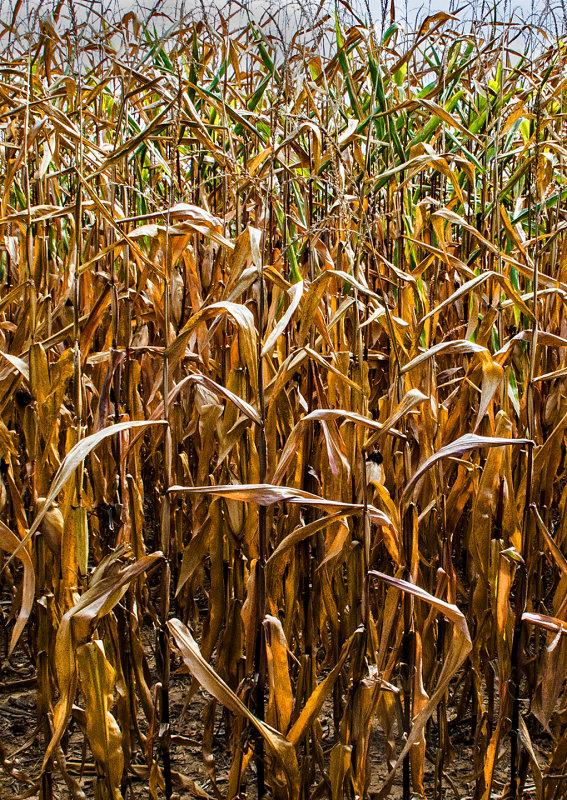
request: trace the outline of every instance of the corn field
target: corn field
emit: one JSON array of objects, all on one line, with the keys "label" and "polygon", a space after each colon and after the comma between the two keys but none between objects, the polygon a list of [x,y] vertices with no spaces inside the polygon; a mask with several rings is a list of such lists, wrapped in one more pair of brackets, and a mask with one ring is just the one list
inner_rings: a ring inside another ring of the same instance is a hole
[{"label": "corn field", "polygon": [[60,3],[26,36],[16,34],[19,3],[0,35],[0,637],[0,797],[117,800],[122,797],[290,800],[412,798],[567,798],[567,286],[567,49],[561,39],[537,30],[537,47],[522,26],[490,16],[466,27],[451,13],[435,12],[411,34],[392,21],[373,28],[346,5],[314,15],[311,27],[285,36],[274,8],[267,27],[229,15],[178,20],[162,30],[129,12],[116,21],[76,17],[73,5]]}]

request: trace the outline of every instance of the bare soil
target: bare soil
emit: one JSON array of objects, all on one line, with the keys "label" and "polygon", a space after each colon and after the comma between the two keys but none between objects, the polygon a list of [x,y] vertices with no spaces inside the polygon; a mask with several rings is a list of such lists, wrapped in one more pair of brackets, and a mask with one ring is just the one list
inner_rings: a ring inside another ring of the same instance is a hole
[{"label": "bare soil", "polygon": [[[35,671],[24,639],[10,659],[6,659],[7,646],[5,625],[0,627],[0,651],[3,655],[0,673],[0,758],[5,758],[4,768],[0,767],[0,798],[38,797],[34,785],[40,772],[45,749],[44,732],[37,724]],[[205,692],[198,690],[185,708],[191,679],[180,664],[175,663],[170,685],[171,756],[174,790],[179,797],[221,798],[225,796],[230,765],[229,743],[225,726],[226,718],[221,707],[216,708],[213,760],[207,769],[203,752],[203,712],[210,698]],[[438,734],[435,720],[431,719],[428,729],[428,754],[424,784],[426,800],[441,800],[447,798],[466,800],[473,797],[475,782],[473,759],[473,722],[469,713],[458,719],[455,697],[449,697],[449,734],[454,754],[453,759],[444,769],[441,793],[435,791],[435,759]],[[77,781],[87,798],[95,797],[96,770],[92,755],[76,722],[72,720],[63,744],[68,774]],[[370,744],[371,781],[370,795],[379,791],[388,773],[384,733],[375,719]],[[149,790],[149,771],[137,742],[140,756],[128,776],[127,784],[123,788],[125,798],[151,797]],[[498,797],[508,778],[508,748],[504,745],[500,750],[493,790]],[[323,749],[326,753],[334,744],[331,702],[323,707],[320,719],[323,731]],[[53,797],[59,800],[73,800],[73,793],[58,771],[53,771]],[[534,735],[532,740],[541,764],[547,762],[546,737]],[[253,762],[248,771],[247,799],[254,800],[257,796]],[[398,800],[402,797],[401,769],[389,797]],[[148,659],[153,664],[151,649],[152,632],[147,629]],[[137,724],[145,735],[149,727],[141,714]],[[523,796],[530,797],[535,790],[529,779]],[[158,786],[158,796],[164,797],[163,787]],[[402,739],[397,731],[398,746]],[[154,747],[154,755],[158,747],[157,740]]]}]

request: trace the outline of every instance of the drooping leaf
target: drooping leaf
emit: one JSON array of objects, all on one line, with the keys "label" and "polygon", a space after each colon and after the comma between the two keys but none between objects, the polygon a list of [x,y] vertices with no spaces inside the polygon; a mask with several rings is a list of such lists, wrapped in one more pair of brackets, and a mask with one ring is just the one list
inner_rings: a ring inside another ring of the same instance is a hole
[{"label": "drooping leaf", "polygon": [[424,474],[441,458],[459,456],[473,449],[478,448],[514,445],[518,446],[534,444],[530,439],[518,438],[514,438],[508,439],[504,438],[480,436],[475,434],[466,434],[458,439],[442,448],[428,459],[420,467],[414,474],[404,489],[404,495],[407,499],[415,485]]},{"label": "drooping leaf", "polygon": [[233,713],[246,718],[259,732],[263,737],[271,752],[278,761],[285,772],[288,784],[290,798],[295,798],[297,794],[298,779],[299,775],[295,751],[292,745],[275,730],[257,718],[242,702],[238,697],[205,660],[202,656],[198,647],[190,632],[180,620],[174,618],[168,621],[168,626],[181,653],[183,659],[189,668],[192,674],[202,687]]},{"label": "drooping leaf", "polygon": [[[360,511],[365,509],[364,504],[355,504],[322,498],[300,489],[269,484],[255,484],[251,485],[230,485],[193,487],[175,486],[170,487],[169,492],[179,494],[210,494],[244,502],[250,502],[265,506],[269,506],[279,502],[285,502],[314,507],[329,513],[336,511]],[[384,513],[369,504],[366,509],[371,519],[378,525],[391,526],[392,522]]]}]

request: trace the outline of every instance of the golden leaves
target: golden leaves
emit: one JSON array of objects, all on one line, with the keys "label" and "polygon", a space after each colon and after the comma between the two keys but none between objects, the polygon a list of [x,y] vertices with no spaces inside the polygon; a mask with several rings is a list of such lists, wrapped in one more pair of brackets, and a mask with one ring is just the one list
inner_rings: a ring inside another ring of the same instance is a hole
[{"label": "golden leaves", "polygon": [[285,773],[288,785],[289,798],[297,798],[297,790],[298,768],[294,748],[281,734],[260,720],[251,712],[205,660],[202,656],[196,643],[187,628],[178,619],[172,619],[167,623],[184,660],[194,676],[209,693],[234,713],[245,717],[259,732],[265,740],[272,754],[279,762]]},{"label": "golden leaves", "polygon": [[108,791],[108,797],[117,800],[121,797],[120,787],[124,766],[124,757],[122,745],[122,734],[116,720],[110,710],[113,703],[115,672],[104,653],[104,649],[100,639],[77,647],[77,658],[80,686],[86,702],[85,716],[86,720],[86,733],[97,767],[100,782],[105,784]]},{"label": "golden leaves", "polygon": [[[4,175],[0,241],[0,531],[11,665],[29,657],[38,681],[39,722],[54,725],[45,763],[63,758],[59,741],[73,713],[91,745],[101,796],[114,797],[129,773],[144,779],[152,798],[171,785],[208,798],[208,791],[166,766],[169,736],[179,734],[179,719],[166,716],[168,687],[185,688],[178,653],[192,674],[187,713],[196,720],[196,683],[215,696],[199,726],[214,794],[243,795],[253,760],[260,775],[266,745],[268,781],[273,798],[368,796],[368,772],[381,757],[370,734],[376,717],[384,728],[388,766],[409,755],[414,791],[428,793],[426,719],[439,714],[438,794],[451,752],[449,719],[457,681],[463,709],[470,703],[465,673],[478,710],[474,740],[486,798],[515,700],[506,688],[521,668],[522,628],[534,632],[521,690],[534,690],[533,713],[556,737],[549,763],[559,775],[566,753],[560,668],[565,649],[567,491],[565,487],[567,251],[563,218],[566,152],[560,107],[565,88],[563,53],[557,49],[511,71],[498,63],[510,28],[494,28],[503,38],[473,52],[473,38],[443,26],[455,19],[440,12],[403,40],[393,25],[381,43],[360,23],[346,30],[337,12],[334,50],[326,57],[301,37],[321,35],[325,28],[299,29],[283,63],[260,25],[234,32],[230,18],[211,26],[183,21],[174,38],[159,38],[130,14],[104,30],[59,31],[49,20],[41,24],[41,43],[11,35],[0,94]],[[538,792],[555,791],[538,760],[516,704],[518,740]],[[216,702],[226,707],[226,775],[214,741]],[[496,717],[490,676],[497,675],[503,699],[490,742],[485,721]],[[79,42],[80,56],[71,64],[67,42]],[[394,725],[400,702],[404,710],[404,734]],[[143,576],[159,562],[160,578]],[[132,720],[142,746],[129,733]]]}]

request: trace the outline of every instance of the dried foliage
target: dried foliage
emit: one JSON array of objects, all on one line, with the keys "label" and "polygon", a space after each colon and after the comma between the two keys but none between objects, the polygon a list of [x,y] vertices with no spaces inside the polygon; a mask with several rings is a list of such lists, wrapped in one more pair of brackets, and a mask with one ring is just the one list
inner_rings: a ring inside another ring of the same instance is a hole
[{"label": "dried foliage", "polygon": [[[496,25],[459,32],[444,12],[430,17],[408,41],[393,24],[383,35],[327,17],[314,32],[335,36],[328,56],[297,38],[286,45],[253,26],[178,24],[161,38],[130,13],[116,26],[58,28],[57,12],[27,39],[5,29],[0,88],[0,404],[2,597],[10,602],[4,667],[17,651],[34,663],[43,764],[33,775],[17,770],[5,741],[0,752],[5,771],[21,783],[22,796],[53,797],[53,774],[61,773],[74,799],[91,790],[67,760],[67,730],[78,725],[91,749],[99,800],[121,797],[129,775],[145,776],[151,798],[178,788],[207,797],[203,789],[180,775],[170,753],[170,667],[187,670],[188,706],[200,685],[209,698],[201,731],[210,792],[231,799],[253,786],[276,799],[368,797],[371,743],[376,725],[383,729],[388,777],[376,796],[387,797],[400,773],[404,797],[423,794],[426,759],[435,762],[427,796],[441,797],[453,751],[450,718],[470,716],[475,798],[490,800],[499,749],[508,750],[508,793],[519,798],[528,783],[538,799],[566,798],[567,698],[563,688],[567,623],[566,431],[567,279],[564,44],[526,55],[517,51],[517,29]],[[214,750],[216,705],[224,707],[229,769],[226,784],[216,780]],[[533,733],[547,735],[548,760],[533,750]],[[329,731],[320,725],[323,707],[333,719]]]}]

